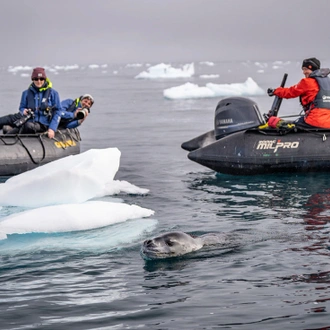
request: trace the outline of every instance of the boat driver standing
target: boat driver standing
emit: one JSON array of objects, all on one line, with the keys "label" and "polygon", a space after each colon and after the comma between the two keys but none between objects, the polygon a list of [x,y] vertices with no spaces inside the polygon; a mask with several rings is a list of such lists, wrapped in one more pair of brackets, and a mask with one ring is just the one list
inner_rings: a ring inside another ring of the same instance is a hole
[{"label": "boat driver standing", "polygon": [[297,84],[288,88],[280,87],[273,89],[269,88],[267,91],[269,96],[277,96],[280,98],[287,98],[285,99],[300,97],[300,102],[305,112],[305,115],[299,118],[295,123],[308,125],[321,128],[330,128],[330,79],[328,76],[330,72],[330,68],[320,68],[321,62],[315,57],[304,59],[302,65],[302,71],[305,77]]}]

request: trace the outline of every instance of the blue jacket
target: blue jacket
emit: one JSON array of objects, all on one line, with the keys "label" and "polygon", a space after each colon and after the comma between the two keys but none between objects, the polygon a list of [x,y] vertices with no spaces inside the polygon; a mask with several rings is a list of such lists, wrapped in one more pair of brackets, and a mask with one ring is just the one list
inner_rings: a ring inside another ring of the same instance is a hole
[{"label": "blue jacket", "polygon": [[60,126],[66,128],[75,128],[79,126],[81,124],[79,120],[75,119],[74,115],[76,110],[79,108],[82,108],[82,106],[79,100],[79,99],[74,100],[72,99],[66,99],[61,102],[61,114],[60,112],[61,119]]},{"label": "blue jacket", "polygon": [[[34,116],[28,121],[33,121],[38,122],[46,126],[56,132],[61,117],[60,116],[61,107],[60,98],[58,92],[52,88],[52,83],[46,78],[47,86],[39,90],[35,87],[33,83],[22,94],[19,110],[22,115],[24,110],[30,108],[34,111]],[[51,112],[44,110],[45,106],[45,102],[47,106],[52,108]],[[47,100],[44,99],[44,96],[49,94]]]}]

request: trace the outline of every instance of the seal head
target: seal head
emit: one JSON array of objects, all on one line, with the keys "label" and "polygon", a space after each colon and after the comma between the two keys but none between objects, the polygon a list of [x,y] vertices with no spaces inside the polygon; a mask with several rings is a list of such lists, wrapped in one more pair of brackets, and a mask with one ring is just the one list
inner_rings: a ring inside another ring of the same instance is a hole
[{"label": "seal head", "polygon": [[204,245],[203,240],[198,237],[195,238],[188,234],[183,232],[169,232],[157,237],[150,239],[144,241],[140,251],[142,258],[147,260],[162,259],[180,256],[185,254],[191,252],[201,249]]}]

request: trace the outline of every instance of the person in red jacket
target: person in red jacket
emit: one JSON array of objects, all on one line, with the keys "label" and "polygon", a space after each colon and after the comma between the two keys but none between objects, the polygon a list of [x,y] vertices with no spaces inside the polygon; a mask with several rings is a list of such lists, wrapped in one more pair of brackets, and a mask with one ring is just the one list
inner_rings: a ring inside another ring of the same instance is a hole
[{"label": "person in red jacket", "polygon": [[326,68],[320,69],[321,62],[316,58],[308,58],[303,60],[302,69],[305,78],[301,79],[299,83],[293,86],[287,88],[281,87],[274,89],[269,88],[267,92],[269,96],[275,95],[281,98],[287,98],[285,99],[300,97],[300,102],[305,112],[304,116],[298,119],[295,123],[301,124],[303,123],[314,127],[325,128],[330,128],[330,79],[328,76],[330,72],[330,69]]}]

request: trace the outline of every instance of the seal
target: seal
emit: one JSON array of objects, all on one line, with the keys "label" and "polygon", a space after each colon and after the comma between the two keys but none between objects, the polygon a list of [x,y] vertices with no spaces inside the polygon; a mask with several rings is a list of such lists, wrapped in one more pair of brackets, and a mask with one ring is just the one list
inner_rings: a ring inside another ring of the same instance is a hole
[{"label": "seal", "polygon": [[196,251],[207,245],[223,244],[226,240],[226,235],[222,234],[212,233],[205,234],[200,236],[193,237],[193,236],[184,232],[177,231],[175,232],[168,232],[162,235],[144,241],[141,248],[140,253],[143,259],[147,260],[151,260],[162,259],[181,256],[191,252]]}]

